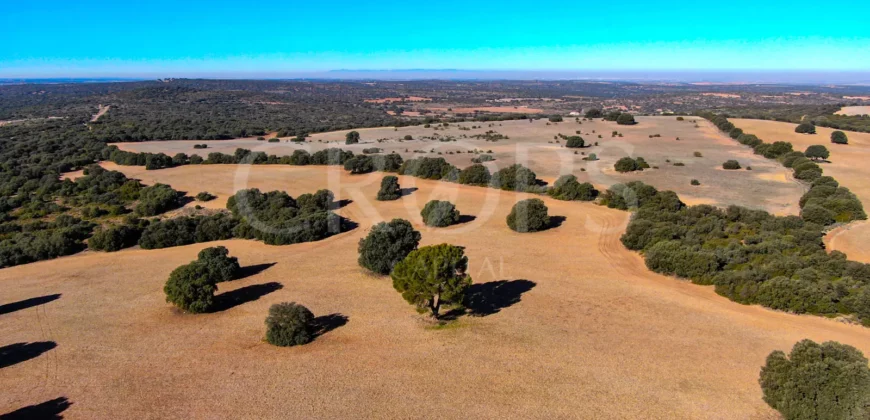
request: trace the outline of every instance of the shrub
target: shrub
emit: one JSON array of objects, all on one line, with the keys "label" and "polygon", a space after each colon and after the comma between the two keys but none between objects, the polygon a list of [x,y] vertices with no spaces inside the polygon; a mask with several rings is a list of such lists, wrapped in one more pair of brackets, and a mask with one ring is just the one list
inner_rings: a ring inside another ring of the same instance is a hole
[{"label": "shrub", "polygon": [[360,240],[358,246],[359,257],[358,262],[361,266],[379,274],[385,275],[390,273],[398,262],[403,260],[411,251],[417,249],[421,236],[406,219],[394,219],[388,223],[382,222],[374,226],[366,237]]},{"label": "shrub", "polygon": [[273,345],[286,347],[287,346],[302,345],[310,342],[314,337],[314,314],[304,306],[291,302],[284,302],[272,305],[269,309],[269,313],[265,321],[266,327],[266,338],[267,342]]},{"label": "shrub", "polygon": [[797,133],[808,134],[816,134],[816,128],[813,124],[809,123],[801,123],[795,128],[795,132]]},{"label": "shrub", "polygon": [[531,187],[536,185],[537,179],[536,174],[531,170],[519,164],[514,164],[498,171],[491,176],[491,185],[502,190],[517,191],[526,191]]},{"label": "shrub", "polygon": [[603,114],[601,110],[596,108],[593,108],[585,112],[585,118],[600,118],[604,115]]},{"label": "shrub", "polygon": [[692,179],[690,183],[691,185],[695,186],[699,186],[700,184],[700,182],[696,179]]},{"label": "shrub", "polygon": [[838,131],[833,131],[831,134],[831,142],[837,144],[848,144],[848,138],[846,134],[844,132],[837,130]]},{"label": "shrub", "polygon": [[636,160],[630,157],[623,157],[616,162],[614,166],[615,170],[619,172],[624,173],[640,170],[640,168]]},{"label": "shrub", "polygon": [[616,120],[617,124],[622,125],[632,125],[636,124],[636,122],[632,114],[627,113],[623,113],[619,115],[619,116]]},{"label": "shrub", "polygon": [[375,147],[371,148],[367,148],[363,149],[363,153],[366,154],[374,154],[381,153],[382,151],[382,149]]},{"label": "shrub", "polygon": [[853,419],[866,418],[870,404],[870,370],[867,358],[854,347],[830,341],[818,344],[810,340],[803,340],[795,344],[787,358],[784,352],[777,350],[770,354],[760,372],[759,383],[762,389],[764,401],[777,410],[787,419]]},{"label": "shrub", "polygon": [[197,201],[205,202],[213,200],[217,198],[216,196],[207,192],[200,192],[195,197]]},{"label": "shrub", "polygon": [[495,158],[488,154],[482,154],[479,156],[471,159],[472,163],[481,163],[486,162],[493,161],[496,159]]},{"label": "shrub", "polygon": [[730,170],[737,170],[741,168],[741,167],[738,161],[734,160],[729,160],[723,163],[723,169]]},{"label": "shrub", "polygon": [[101,251],[114,252],[129,247],[134,246],[137,242],[143,231],[136,226],[119,225],[105,228],[98,228],[90,239],[88,239],[88,248]]},{"label": "shrub", "polygon": [[571,148],[582,148],[585,146],[585,142],[583,138],[579,136],[569,136],[566,142],[566,147]]},{"label": "shrub", "polygon": [[386,176],[382,179],[380,189],[377,195],[377,200],[382,201],[387,201],[396,200],[401,197],[401,189],[396,176]]},{"label": "shrub", "polygon": [[547,192],[552,197],[560,200],[573,201],[592,201],[597,197],[598,191],[589,183],[579,183],[575,175],[563,175],[554,183],[554,187]]},{"label": "shrub", "polygon": [[520,201],[515,204],[512,209],[506,220],[509,227],[514,231],[523,233],[540,231],[545,229],[549,226],[550,220],[547,207],[542,200],[534,198]]},{"label": "shrub", "polygon": [[464,248],[447,244],[441,244],[421,248],[410,253],[407,257],[397,264],[391,274],[394,287],[408,303],[415,305],[420,312],[429,311],[434,318],[438,318],[441,305],[447,304],[461,304],[468,288],[472,283],[471,277],[466,274],[468,259],[464,254]]},{"label": "shrub", "polygon": [[460,184],[481,186],[489,186],[491,179],[491,175],[487,167],[481,164],[474,164],[460,171],[458,181]]},{"label": "shrub", "polygon": [[563,120],[562,116],[560,115],[550,115],[547,119],[551,122],[562,122]]},{"label": "shrub", "polygon": [[164,287],[167,302],[172,303],[183,310],[194,313],[200,313],[208,311],[213,306],[214,293],[216,289],[216,282],[207,267],[197,260],[189,264],[183,265],[173,270]]},{"label": "shrub", "polygon": [[702,153],[698,151],[696,151],[693,153],[694,157],[699,157],[697,158],[703,157]]},{"label": "shrub", "polygon": [[238,276],[240,269],[237,257],[230,257],[228,249],[222,246],[205,248],[198,253],[197,261],[205,266],[208,270],[212,279],[217,283],[232,280]]},{"label": "shrub", "polygon": [[143,188],[140,193],[140,200],[135,209],[136,213],[143,216],[154,216],[176,208],[180,206],[180,193],[167,185],[159,183],[149,187]]},{"label": "shrub", "polygon": [[803,154],[807,157],[812,160],[826,160],[830,155],[830,153],[826,147],[822,145],[810,145]]},{"label": "shrub", "polygon": [[459,222],[459,211],[455,209],[455,205],[447,201],[432,200],[427,203],[421,212],[422,219],[427,226],[436,227],[446,227]]},{"label": "shrub", "polygon": [[351,144],[355,144],[359,143],[360,139],[360,134],[356,131],[351,131],[346,134],[346,144],[350,145]]},{"label": "shrub", "polygon": [[349,171],[353,174],[363,174],[372,172],[374,169],[374,165],[373,161],[371,157],[366,155],[358,155],[348,160],[344,164],[344,169]]}]

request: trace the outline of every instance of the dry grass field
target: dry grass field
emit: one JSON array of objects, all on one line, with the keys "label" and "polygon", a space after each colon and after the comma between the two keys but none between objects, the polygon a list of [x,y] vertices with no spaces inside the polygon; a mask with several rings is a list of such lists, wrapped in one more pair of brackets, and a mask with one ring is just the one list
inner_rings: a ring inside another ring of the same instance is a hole
[{"label": "dry grass field", "polygon": [[[490,164],[493,171],[517,162],[530,167],[545,181],[552,182],[562,174],[575,174],[581,182],[588,181],[601,188],[622,182],[641,180],[659,188],[676,191],[686,202],[694,204],[705,203],[723,206],[733,204],[764,209],[777,214],[798,214],[797,203],[805,188],[791,179],[790,171],[777,163],[755,155],[749,150],[723,135],[711,123],[698,119],[698,128],[690,121],[678,121],[673,117],[638,117],[639,124],[632,126],[618,125],[612,122],[588,121],[578,124],[572,120],[548,125],[547,120],[452,124],[444,130],[423,127],[381,128],[360,129],[361,143],[354,145],[344,145],[346,131],[314,134],[307,143],[298,145],[291,142],[271,143],[249,139],[214,141],[169,141],[117,144],[121,149],[130,151],[199,154],[204,157],[211,152],[233,153],[238,147],[280,155],[288,155],[299,149],[314,151],[329,147],[340,147],[360,154],[364,148],[379,147],[387,153],[397,152],[407,159],[417,156],[441,157],[460,168],[469,166],[474,155],[466,152],[474,150],[491,151],[496,160]],[[625,156],[641,156],[658,168],[621,175],[613,170],[614,162]],[[564,148],[564,140],[553,139],[559,134],[574,135],[578,130],[589,145],[599,141],[599,145],[576,150]],[[751,166],[753,170],[727,171],[721,169],[721,164],[728,159],[738,159],[744,167]],[[469,137],[491,130],[510,137],[494,142]],[[442,137],[453,136],[458,141],[444,142],[422,138],[436,134]],[[585,154],[595,153],[600,160],[592,162],[583,160]],[[201,150],[193,149],[193,144],[208,143],[208,149]],[[701,186],[689,185],[692,179],[700,180]],[[624,137],[612,137],[612,131],[618,131]],[[409,134],[414,140],[400,140]],[[703,157],[695,157],[693,152],[700,152]],[[472,126],[480,128],[461,131]],[[649,138],[657,133],[662,137]],[[686,166],[673,166],[676,162]]]},{"label": "dry grass field", "polygon": [[[712,289],[648,272],[640,256],[625,249],[618,240],[630,215],[588,203],[545,200],[551,215],[566,217],[560,226],[543,232],[522,235],[506,228],[505,217],[520,194],[400,176],[403,188],[419,188],[396,202],[373,201],[382,174],[350,176],[338,168],[317,167],[212,165],[145,171],[137,166],[119,169],[148,183],[161,181],[192,194],[205,189],[218,195],[218,204],[239,188],[282,189],[294,196],[323,187],[335,190],[339,199],[353,201],[337,211],[360,224],[357,228],[319,242],[281,247],[237,240],[157,250],[130,249],[110,254],[92,252],[0,270],[0,305],[58,293],[57,300],[0,315],[0,347],[23,342],[54,342],[57,346],[34,358],[0,369],[0,413],[64,396],[73,404],[62,414],[71,419],[114,418],[539,418],[774,419],[777,415],[763,402],[757,381],[759,369],[770,350],[789,349],[798,339],[837,340],[870,353],[870,329],[812,316],[798,316],[735,303],[716,295]],[[374,223],[396,217],[408,218],[423,235],[422,246],[444,242],[467,247],[469,272],[485,297],[485,316],[462,317],[440,329],[425,321],[393,289],[389,278],[370,276],[357,265],[356,245]],[[251,275],[219,286],[220,312],[198,315],[181,314],[164,301],[163,285],[172,269],[193,259],[201,248],[225,244]],[[270,304],[292,300],[308,306],[317,316],[348,317],[310,344],[296,348],[277,348],[264,343],[264,320]],[[429,199],[450,199],[463,214],[477,217],[451,228],[435,229],[422,226],[418,212]]]},{"label": "dry grass field", "polygon": [[[816,127],[817,134],[811,135],[795,133],[796,124],[772,121],[741,119],[730,119],[736,126],[769,142],[781,140],[791,142],[796,150],[803,150],[812,145],[825,145],[830,151],[829,162],[821,163],[825,174],[832,176],[857,195],[866,209],[870,209],[870,137],[869,133],[845,132],[850,140],[848,145],[832,144],[830,138],[832,128]],[[827,236],[828,244],[831,248],[844,252],[853,259],[864,262],[870,262],[870,223],[861,221],[834,230]]]},{"label": "dry grass field", "polygon": [[849,107],[844,107],[839,110],[836,114],[849,115],[870,115],[870,106],[847,106]]}]

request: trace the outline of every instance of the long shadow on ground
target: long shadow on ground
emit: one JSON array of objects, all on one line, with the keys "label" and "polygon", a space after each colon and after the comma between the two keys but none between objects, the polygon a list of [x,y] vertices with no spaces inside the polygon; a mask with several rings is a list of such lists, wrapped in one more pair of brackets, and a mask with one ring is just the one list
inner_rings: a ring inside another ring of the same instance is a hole
[{"label": "long shadow on ground", "polygon": [[331,204],[330,209],[331,210],[341,209],[342,208],[354,202],[352,201],[354,200],[346,199],[341,199],[343,200],[336,201]]},{"label": "long shadow on ground", "polygon": [[73,404],[65,397],[60,397],[42,403],[24,407],[6,414],[0,415],[0,420],[42,420],[63,419],[62,413]]},{"label": "long shadow on ground", "polygon": [[547,229],[551,229],[556,228],[562,225],[562,224],[567,218],[564,216],[550,216],[549,224],[547,228]]},{"label": "long shadow on ground", "polygon": [[332,314],[315,317],[313,322],[314,326],[314,337],[316,338],[331,331],[347,324],[349,318],[346,316],[339,313]]},{"label": "long shadow on ground", "polygon": [[50,341],[34,342],[28,343],[22,342],[11,344],[6,346],[0,347],[0,368],[4,368],[22,362],[35,358],[57,346],[56,342]]},{"label": "long shadow on ground", "polygon": [[259,264],[241,267],[235,280],[243,279],[260,273],[268,269],[277,264],[276,262],[269,263]]},{"label": "long shadow on ground", "polygon": [[416,187],[413,187],[409,188],[401,188],[400,191],[400,196],[402,197],[407,196],[414,192],[418,190],[418,188]]},{"label": "long shadow on ground", "polygon": [[536,286],[535,282],[523,279],[516,280],[503,280],[471,285],[467,291],[464,303],[464,308],[452,310],[442,316],[441,320],[452,320],[464,315],[483,317],[494,314],[521,301],[521,296]]},{"label": "long shadow on ground", "polygon": [[243,304],[254,301],[268,294],[283,288],[281,284],[277,282],[271,282],[267,283],[246,286],[235,290],[225,292],[215,296],[215,301],[211,312],[221,312]]},{"label": "long shadow on ground", "polygon": [[11,313],[20,310],[40,305],[59,299],[62,294],[54,294],[52,295],[48,295],[26,299],[21,301],[0,305],[0,315]]}]

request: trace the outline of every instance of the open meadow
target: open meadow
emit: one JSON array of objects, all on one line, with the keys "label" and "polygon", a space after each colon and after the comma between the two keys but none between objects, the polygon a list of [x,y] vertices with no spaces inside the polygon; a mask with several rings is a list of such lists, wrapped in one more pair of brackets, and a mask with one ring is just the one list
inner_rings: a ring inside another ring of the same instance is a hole
[{"label": "open meadow", "polygon": [[[313,134],[306,143],[296,144],[286,138],[275,144],[253,138],[215,141],[161,141],[115,144],[123,150],[137,152],[199,154],[203,157],[212,152],[232,154],[238,147],[278,155],[289,155],[299,148],[311,152],[336,146],[360,154],[367,148],[378,147],[385,153],[398,153],[405,159],[423,156],[442,157],[459,168],[470,166],[475,150],[493,155],[496,160],[490,163],[491,172],[518,162],[534,170],[539,178],[551,183],[561,175],[575,174],[580,182],[590,182],[602,190],[617,183],[639,180],[664,190],[674,190],[689,204],[712,204],[725,207],[732,204],[761,209],[780,215],[798,214],[797,203],[805,188],[791,178],[790,172],[777,163],[756,155],[719,132],[712,124],[700,118],[689,118],[680,122],[673,117],[637,117],[639,124],[630,126],[597,120],[575,122],[572,118],[560,123],[550,123],[546,119],[493,122],[470,122],[431,127],[417,126],[358,129],[361,139],[359,144],[345,145],[345,135],[350,130]],[[616,161],[625,156],[643,157],[655,168],[621,175],[613,169]],[[576,149],[564,147],[566,142],[559,134],[567,136],[580,135],[588,147]],[[752,170],[728,171],[722,170],[722,162],[734,158]],[[492,142],[472,136],[483,136],[489,131],[509,137]],[[193,149],[194,144],[208,144],[208,149]],[[598,161],[583,160],[594,153]],[[694,178],[700,182],[699,187],[689,184]],[[613,136],[614,130],[623,136]]]},{"label": "open meadow", "polygon": [[[772,350],[787,349],[803,338],[839,341],[870,353],[870,329],[810,315],[800,316],[732,302],[706,287],[649,272],[640,256],[619,243],[630,213],[591,204],[544,199],[551,215],[564,217],[559,225],[543,232],[520,234],[507,228],[504,217],[523,194],[399,176],[405,195],[397,201],[374,201],[382,173],[351,176],[338,167],[306,166],[191,165],[155,171],[103,164],[149,184],[163,182],[192,195],[205,190],[217,195],[213,207],[220,207],[238,189],[284,190],[293,196],[323,188],[332,189],[343,205],[337,212],[359,224],[353,229],[321,241],[285,246],[271,246],[249,240],[231,240],[155,250],[128,249],[113,253],[90,252],[0,270],[0,303],[50,296],[48,303],[0,314],[0,332],[5,344],[50,342],[42,356],[4,368],[0,374],[0,413],[63,396],[72,404],[64,413],[65,418],[420,418],[562,418],[773,419],[779,416],[763,402],[758,382],[759,368]],[[393,288],[389,278],[370,275],[357,264],[357,243],[377,221],[406,218],[422,233],[421,246],[447,242],[465,247],[478,299],[474,313],[440,327],[424,320]],[[184,314],[166,303],[162,287],[172,269],[193,259],[201,248],[224,244],[240,262],[246,277],[218,285],[218,311],[206,314]],[[330,326],[308,346],[276,348],[264,342],[264,319],[270,305],[284,301],[301,302]],[[459,225],[431,229],[422,224],[419,210],[430,199],[449,199],[465,217]],[[704,130],[693,140],[658,139],[654,141],[701,146],[711,131]],[[179,146],[181,141],[140,145]],[[551,128],[565,132],[567,123]],[[644,130],[642,125],[620,131]]]}]

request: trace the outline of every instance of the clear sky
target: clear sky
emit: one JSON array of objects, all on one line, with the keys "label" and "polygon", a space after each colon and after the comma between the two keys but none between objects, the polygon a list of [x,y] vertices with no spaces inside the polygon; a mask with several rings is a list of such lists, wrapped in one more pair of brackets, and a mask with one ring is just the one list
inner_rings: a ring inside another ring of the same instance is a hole
[{"label": "clear sky", "polygon": [[674,3],[626,0],[617,2],[568,1],[564,2],[464,1],[445,0],[436,2],[335,0],[331,1],[252,1],[242,2],[186,0],[121,1],[67,0],[4,1],[0,5],[0,77],[153,77],[212,75],[274,75],[346,69],[584,70],[785,70],[870,71],[870,1],[822,2],[799,0],[784,2],[734,0],[722,2],[688,2]]}]

